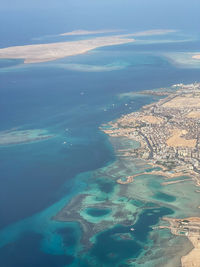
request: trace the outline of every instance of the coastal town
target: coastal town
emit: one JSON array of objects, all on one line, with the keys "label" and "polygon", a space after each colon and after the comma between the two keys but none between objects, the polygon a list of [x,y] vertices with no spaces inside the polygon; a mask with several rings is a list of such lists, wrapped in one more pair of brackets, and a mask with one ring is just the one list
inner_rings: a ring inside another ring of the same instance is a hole
[{"label": "coastal town", "polygon": [[154,166],[158,166],[162,169],[153,173],[176,178],[175,177],[182,175],[188,176],[195,180],[196,184],[200,186],[200,133],[199,129],[200,125],[200,83],[195,83],[187,85],[181,84],[173,85],[170,89],[160,89],[160,91],[147,91],[146,93],[162,97],[159,101],[143,107],[141,111],[128,114],[123,116],[116,121],[109,123],[109,126],[100,128],[107,134],[113,137],[126,137],[138,141],[141,147],[134,149],[131,148],[123,152],[124,156],[139,158],[146,160]]},{"label": "coastal town", "polygon": [[[157,96],[161,99],[154,103],[145,106],[138,112],[134,112],[123,116],[117,120],[101,127],[101,130],[111,137],[118,138],[126,138],[138,141],[140,147],[130,147],[126,149],[118,151],[121,157],[126,159],[137,158],[144,160],[153,167],[142,174],[152,174],[164,176],[166,180],[161,184],[164,186],[192,180],[195,182],[196,186],[200,186],[200,93],[200,83],[187,84],[189,85],[177,84],[169,88],[162,88],[158,90],[146,91],[141,93]],[[169,229],[172,234],[179,236],[185,236],[191,241],[193,248],[189,253],[181,258],[181,267],[200,266],[200,217],[192,217],[179,219],[173,218],[162,218],[164,225],[160,225],[153,227],[154,230],[159,229]],[[126,179],[118,179],[116,182],[122,185],[134,182],[134,178],[142,173],[131,176],[125,177]],[[196,193],[200,192],[197,188]]]}]

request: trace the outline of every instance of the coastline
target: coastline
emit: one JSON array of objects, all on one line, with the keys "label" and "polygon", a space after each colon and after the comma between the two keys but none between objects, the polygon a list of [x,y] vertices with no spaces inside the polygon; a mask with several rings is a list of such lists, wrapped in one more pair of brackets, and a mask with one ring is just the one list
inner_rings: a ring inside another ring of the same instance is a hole
[{"label": "coastline", "polygon": [[[181,84],[172,86],[175,91],[170,94],[165,94],[165,92],[155,93],[166,97],[157,102],[143,107],[141,111],[128,114],[102,127],[101,130],[112,138],[121,137],[138,141],[141,146],[137,149],[128,150],[121,151],[124,157],[131,157],[145,160],[149,164],[154,167],[158,167],[162,170],[153,170],[137,175],[126,177],[126,180],[118,179],[117,183],[124,185],[134,182],[134,178],[141,175],[156,175],[165,177],[165,181],[160,185],[165,186],[172,186],[178,183],[187,182],[193,180],[196,186],[200,186],[199,171],[199,164],[190,165],[189,162],[196,162],[196,156],[194,161],[192,155],[197,155],[199,149],[197,135],[189,133],[188,125],[192,124],[195,129],[199,114],[199,103],[198,99],[200,91],[199,84],[185,85]],[[182,267],[200,266],[200,217],[195,217],[187,218],[185,219],[162,218],[169,222],[171,226],[161,226],[157,228],[171,230],[172,234],[186,236],[193,246],[187,255],[181,255],[181,261]],[[175,227],[182,227],[182,222],[187,221],[188,227],[183,228],[183,232],[178,233],[173,224],[178,221],[180,225]],[[174,156],[177,160],[177,154],[182,161],[177,161],[175,165],[170,163],[169,158],[172,162]],[[179,120],[181,124],[186,117],[187,122],[178,130]],[[195,151],[190,153],[191,161],[186,153],[180,151]],[[161,142],[161,148],[164,152],[159,153],[158,147]],[[165,125],[168,123],[168,128],[163,129],[161,125]],[[183,157],[187,160],[183,162]],[[196,223],[195,227],[192,222]],[[173,150],[177,151],[173,154]],[[183,176],[187,178],[182,179]],[[187,98],[187,104],[185,101]],[[156,133],[154,136],[154,130]],[[157,139],[157,141],[152,141]]]}]

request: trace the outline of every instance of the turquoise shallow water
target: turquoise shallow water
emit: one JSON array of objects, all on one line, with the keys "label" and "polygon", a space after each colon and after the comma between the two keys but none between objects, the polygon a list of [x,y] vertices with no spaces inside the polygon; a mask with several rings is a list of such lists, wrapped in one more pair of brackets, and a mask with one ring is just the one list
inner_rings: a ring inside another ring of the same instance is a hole
[{"label": "turquoise shallow water", "polygon": [[[146,260],[143,266],[156,266],[155,262],[160,263],[155,254],[159,243],[166,249],[168,240],[177,245],[180,240],[165,232],[154,233],[151,227],[159,223],[161,216],[190,216],[198,214],[198,195],[193,184],[189,182],[167,187],[161,187],[162,178],[149,175],[136,178],[135,184],[121,188],[115,181],[117,178],[139,172],[147,167],[131,162],[125,162],[116,155],[108,138],[99,130],[99,126],[122,115],[136,110],[157,99],[150,96],[121,97],[122,93],[162,87],[181,82],[192,82],[199,77],[199,69],[179,69],[157,53],[158,45],[130,45],[99,49],[88,54],[58,61],[34,66],[24,66],[15,61],[1,61],[0,78],[1,130],[15,129],[44,129],[55,136],[47,140],[4,147],[0,147],[0,174],[0,210],[1,214],[0,225],[0,265],[8,267],[19,266],[78,266],[111,266],[120,264],[137,266],[142,259]],[[102,230],[92,238],[93,246],[82,255],[81,252],[85,245],[80,240],[84,234],[78,222],[57,222],[51,218],[68,203],[82,193],[90,195],[83,202],[77,204],[77,210],[83,218],[99,226]],[[184,44],[172,43],[159,44],[160,51],[178,50]],[[121,149],[134,145],[129,141],[116,142]],[[130,231],[130,222],[136,231]],[[104,229],[102,220],[108,222]],[[92,72],[94,65],[99,67]],[[191,50],[194,44],[190,43]],[[9,257],[12,252],[13,258]],[[125,217],[127,224],[123,221]]]}]

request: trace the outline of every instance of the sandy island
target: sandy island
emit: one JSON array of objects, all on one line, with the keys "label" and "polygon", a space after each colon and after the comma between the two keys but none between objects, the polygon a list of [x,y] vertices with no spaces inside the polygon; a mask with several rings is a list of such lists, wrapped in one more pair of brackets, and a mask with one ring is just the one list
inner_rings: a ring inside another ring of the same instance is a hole
[{"label": "sandy island", "polygon": [[86,40],[81,40],[69,42],[63,42],[44,44],[29,45],[21,46],[17,46],[0,49],[0,59],[24,59],[24,63],[35,63],[46,62],[66,57],[71,56],[82,54],[94,49],[106,46],[120,45],[123,44],[134,42],[134,39],[128,38],[124,38],[120,36],[110,36],[106,37],[99,37]]},{"label": "sandy island", "polygon": [[[135,36],[139,36],[160,35],[170,33],[175,31],[173,30],[151,30],[129,34],[113,35],[93,38],[85,40],[81,40],[43,44],[39,44],[9,47],[0,49],[0,59],[24,59],[24,63],[38,63],[51,61],[71,56],[82,54],[94,49],[106,46],[120,45],[130,43],[136,41],[132,38]],[[104,30],[92,31],[78,30],[71,32],[60,34],[60,36],[85,35],[94,34],[99,34],[120,31],[118,30]]]},{"label": "sandy island", "polygon": [[200,60],[200,54],[192,56],[193,60],[194,59]]}]

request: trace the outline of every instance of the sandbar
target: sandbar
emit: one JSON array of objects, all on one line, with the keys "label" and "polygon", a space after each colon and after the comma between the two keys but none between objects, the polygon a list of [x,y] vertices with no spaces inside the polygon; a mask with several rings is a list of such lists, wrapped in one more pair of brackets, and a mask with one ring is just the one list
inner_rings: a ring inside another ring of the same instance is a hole
[{"label": "sandbar", "polygon": [[159,35],[163,35],[176,32],[176,30],[166,29],[153,29],[155,30],[150,30],[138,32],[124,35],[124,37],[127,36],[133,36],[137,37],[148,36]]},{"label": "sandbar", "polygon": [[[60,34],[60,36],[68,36],[85,35],[102,34],[106,33],[110,33],[121,32],[125,30],[113,29],[109,29],[107,30],[96,30],[92,31],[88,30],[75,30],[73,31]],[[144,36],[161,35],[167,34],[170,33],[176,32],[176,30],[166,29],[156,29],[152,30],[149,30],[143,31],[127,34],[120,35],[121,37],[132,36],[139,36],[137,37]]]},{"label": "sandbar", "polygon": [[79,29],[81,30],[75,30],[73,31],[60,34],[60,36],[69,36],[84,35],[102,34],[107,33],[111,33],[118,32],[121,30],[115,30],[117,29],[113,30],[112,29],[108,30],[96,30],[92,31],[88,30],[83,30]]}]

